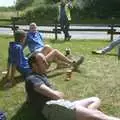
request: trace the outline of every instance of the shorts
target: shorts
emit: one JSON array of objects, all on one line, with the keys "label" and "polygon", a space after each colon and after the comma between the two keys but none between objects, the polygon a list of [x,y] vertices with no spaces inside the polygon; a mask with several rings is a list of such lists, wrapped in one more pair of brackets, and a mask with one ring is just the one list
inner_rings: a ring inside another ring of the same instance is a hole
[{"label": "shorts", "polygon": [[42,48],[35,49],[34,52],[41,52],[44,47],[40,47]]},{"label": "shorts", "polygon": [[52,100],[47,102],[42,111],[43,114],[46,119],[47,117],[47,120],[76,120],[76,118],[74,106],[71,101],[60,99],[62,100]]}]

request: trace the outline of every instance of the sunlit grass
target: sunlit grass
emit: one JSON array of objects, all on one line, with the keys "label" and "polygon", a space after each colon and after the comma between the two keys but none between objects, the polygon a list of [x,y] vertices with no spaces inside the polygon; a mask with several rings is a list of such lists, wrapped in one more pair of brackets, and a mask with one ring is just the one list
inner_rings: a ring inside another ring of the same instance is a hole
[{"label": "sunlit grass", "polygon": [[[118,61],[117,56],[113,55],[117,53],[116,49],[114,49],[111,53],[113,54],[105,55],[93,55],[92,56],[91,51],[104,46],[110,42],[101,40],[97,41],[93,40],[72,40],[69,42],[63,42],[59,40],[55,42],[51,42],[50,40],[45,41],[53,47],[58,49],[62,52],[64,53],[65,48],[71,48],[72,54],[72,55],[77,56],[84,55],[85,59],[84,63],[80,66],[79,70],[81,71],[77,72],[72,72],[72,77],[70,81],[64,81],[66,76],[65,71],[61,70],[54,71],[48,74],[48,76],[51,82],[60,90],[64,92],[66,96],[67,97],[64,98],[73,100],[75,99],[79,99],[92,96],[97,96],[101,98],[102,102],[101,108],[105,113],[113,115],[118,116],[120,117],[120,85],[120,61]],[[31,112],[28,108],[28,106],[24,104],[26,97],[24,86],[24,82],[19,82],[11,88],[7,89],[3,89],[1,85],[0,88],[0,109],[6,112],[8,120],[37,120],[37,118],[34,118]],[[7,58],[7,54],[8,42],[13,39],[12,37],[0,36],[0,72],[1,78],[0,82],[2,83],[2,76],[1,72],[6,69]]]}]

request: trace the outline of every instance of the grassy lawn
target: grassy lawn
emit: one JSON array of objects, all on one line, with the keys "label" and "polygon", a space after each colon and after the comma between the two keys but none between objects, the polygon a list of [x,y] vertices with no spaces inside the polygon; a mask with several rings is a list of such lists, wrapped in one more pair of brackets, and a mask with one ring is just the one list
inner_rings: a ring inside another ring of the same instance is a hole
[{"label": "grassy lawn", "polygon": [[[120,61],[118,61],[117,56],[113,55],[117,53],[116,49],[115,49],[110,53],[112,54],[102,55],[93,55],[92,56],[91,51],[104,46],[109,43],[108,41],[98,40],[73,40],[69,42],[61,42],[63,41],[53,42],[47,40],[47,43],[51,45],[52,47],[57,48],[62,52],[64,52],[65,48],[67,47],[71,48],[72,54],[75,56],[84,55],[85,59],[84,63],[80,66],[79,71],[80,72],[73,72],[71,81],[64,81],[65,77],[65,70],[59,70],[48,73],[49,78],[52,83],[55,84],[58,89],[65,93],[66,97],[66,99],[71,99],[71,100],[84,98],[87,97],[93,96],[97,96],[102,100],[101,109],[103,111],[108,114],[114,115],[120,117],[120,92],[119,94],[120,88],[120,74],[119,76],[120,70]],[[0,109],[6,112],[8,119],[9,120],[37,120],[32,113],[32,112],[25,103],[26,95],[25,96],[24,82],[19,82],[11,88],[5,89],[1,86],[3,86],[3,82],[2,78],[3,76],[2,71],[6,69],[7,52],[8,42],[13,39],[10,37],[0,36],[0,46],[1,44],[0,51]],[[18,80],[21,78],[17,77],[20,74],[17,74],[16,79]]]}]

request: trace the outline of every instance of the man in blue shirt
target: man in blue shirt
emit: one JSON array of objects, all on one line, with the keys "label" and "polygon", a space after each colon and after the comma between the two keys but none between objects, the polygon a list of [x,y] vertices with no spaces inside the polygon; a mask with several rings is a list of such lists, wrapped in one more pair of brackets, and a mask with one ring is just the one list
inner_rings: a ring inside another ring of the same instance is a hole
[{"label": "man in blue shirt", "polygon": [[26,45],[28,45],[28,47],[31,53],[35,52],[39,52],[37,51],[44,53],[42,54],[47,55],[50,51],[51,53],[52,49],[49,45],[45,45],[44,42],[42,35],[38,30],[37,32],[37,27],[36,23],[31,23],[30,26],[29,30],[30,30],[27,35],[26,41]]},{"label": "man in blue shirt", "polygon": [[23,77],[26,77],[31,71],[31,69],[28,64],[28,58],[24,56],[23,49],[23,48],[25,41],[26,33],[22,30],[17,30],[15,33],[15,40],[14,42],[10,42],[9,44],[8,55],[8,68],[7,73],[5,78],[8,80],[8,84],[12,84],[14,80],[14,76],[16,69],[21,73]]},{"label": "man in blue shirt", "polygon": [[44,43],[41,33],[37,31],[37,27],[35,23],[31,23],[30,26],[30,30],[27,35],[27,42],[29,49],[31,53],[36,51],[40,51],[43,47],[44,49],[45,44],[44,46]]},{"label": "man in blue shirt", "polygon": [[[28,47],[31,53],[38,52],[39,52],[46,56],[46,57],[49,56],[50,56],[49,58],[50,62],[54,62],[53,61],[57,63],[57,68],[59,68],[59,65],[60,67],[62,63],[64,66],[68,66],[68,64],[72,64],[73,61],[66,57],[59,51],[56,49],[51,48],[49,45],[45,45],[43,39],[41,35],[37,30],[37,26],[36,23],[31,23],[30,26],[30,30],[27,35],[26,44],[27,46],[28,44]],[[76,62],[74,68],[77,68],[78,65],[82,63],[84,59],[83,56],[81,56],[76,65]]]}]

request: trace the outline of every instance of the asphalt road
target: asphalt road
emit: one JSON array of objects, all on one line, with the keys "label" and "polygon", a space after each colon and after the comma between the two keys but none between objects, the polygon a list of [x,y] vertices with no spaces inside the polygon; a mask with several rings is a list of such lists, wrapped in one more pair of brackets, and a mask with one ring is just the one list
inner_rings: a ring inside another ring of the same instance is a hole
[{"label": "asphalt road", "polygon": [[[70,31],[70,35],[72,36],[72,39],[106,39],[110,40],[110,35],[109,35],[105,32],[97,32],[93,31],[95,32],[81,31],[80,32],[74,31]],[[13,31],[9,28],[0,28],[0,34],[9,35],[13,35]],[[46,38],[51,38],[49,39],[55,38],[55,35],[54,34],[44,33],[43,32],[43,37]],[[38,26],[38,29],[43,30],[51,30],[55,27],[40,26],[39,28]],[[94,26],[71,26],[71,28],[97,28]],[[29,26],[19,26],[20,29],[29,29]],[[62,38],[64,38],[64,34],[62,33],[63,34],[58,34],[58,38],[64,39]],[[117,36],[118,38],[118,35],[114,35],[114,40]],[[120,28],[116,28],[117,31],[120,31]],[[108,28],[106,27],[99,27],[102,28]]]}]

